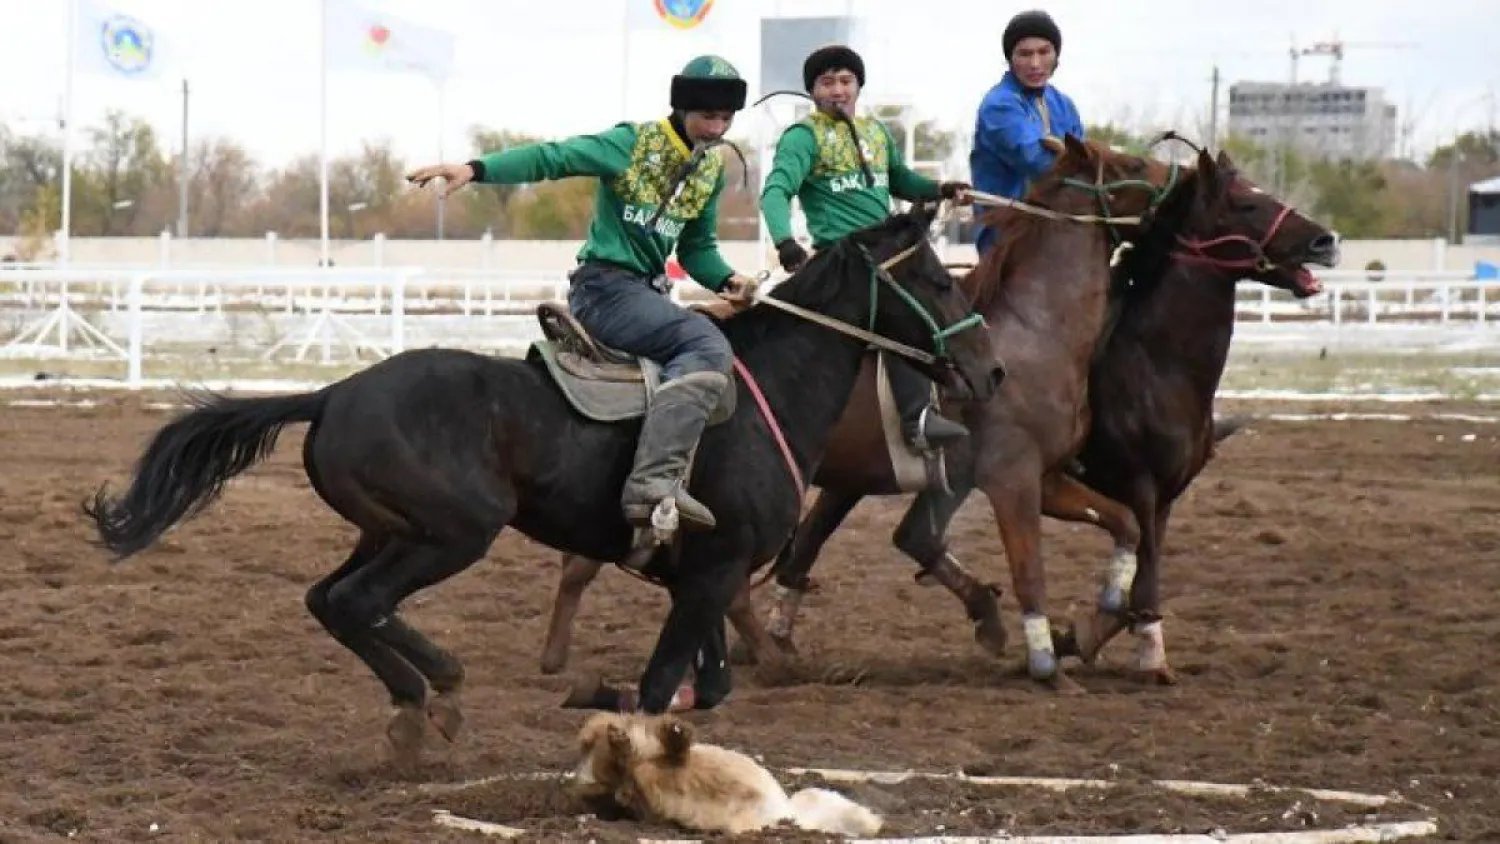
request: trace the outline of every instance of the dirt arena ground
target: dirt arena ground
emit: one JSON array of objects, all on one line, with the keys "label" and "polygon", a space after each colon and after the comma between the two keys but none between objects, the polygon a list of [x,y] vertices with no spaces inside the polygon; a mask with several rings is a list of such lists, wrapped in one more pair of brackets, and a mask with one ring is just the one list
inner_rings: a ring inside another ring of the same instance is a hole
[{"label": "dirt arena ground", "polygon": [[[1176,688],[1139,687],[1121,671],[1129,642],[1117,642],[1098,668],[1074,670],[1091,695],[1059,700],[1013,674],[1022,654],[1000,665],[977,652],[956,604],[942,591],[919,588],[887,539],[902,500],[865,502],[829,547],[798,629],[805,657],[795,681],[769,684],[741,669],[735,694],[719,712],[692,714],[703,738],[746,748],[775,765],[1115,778],[1118,789],[1063,793],[934,782],[849,789],[889,816],[888,834],[971,833],[1252,832],[1435,817],[1443,839],[1500,840],[1500,676],[1488,661],[1500,641],[1500,425],[1475,421],[1263,422],[1223,446],[1220,456],[1177,510],[1166,563],[1167,648],[1184,681]],[[550,782],[523,779],[464,789],[453,784],[496,774],[562,770],[583,714],[557,708],[570,678],[541,676],[536,663],[556,573],[557,554],[507,534],[480,566],[408,602],[406,617],[462,656],[469,671],[466,732],[416,773],[396,773],[384,763],[385,696],[368,671],[320,630],[302,607],[304,590],[345,556],[352,534],[310,493],[299,464],[300,427],[288,433],[274,458],[234,484],[217,508],[119,568],[90,544],[76,505],[102,479],[120,480],[165,413],[134,397],[95,393],[96,407],[16,407],[17,392],[0,404],[0,535],[10,552],[0,573],[6,610],[0,621],[0,841],[479,841],[478,835],[434,827],[435,807],[537,830],[537,840],[623,841],[672,831],[589,819]],[[608,570],[584,599],[570,668],[631,680],[644,662],[666,602],[650,588]],[[1047,525],[1054,612],[1087,607],[1109,543],[1087,528]],[[1178,797],[1140,783],[1155,777],[1398,793],[1407,801],[1375,810],[1261,791],[1249,799]],[[954,526],[955,549],[970,567],[1003,578],[1001,550],[981,503],[972,500]],[[1395,408],[1396,412],[1495,412],[1493,405]],[[1020,631],[1007,582],[1005,606],[1015,643]],[[1254,410],[1307,412],[1311,408],[1265,405]]]}]

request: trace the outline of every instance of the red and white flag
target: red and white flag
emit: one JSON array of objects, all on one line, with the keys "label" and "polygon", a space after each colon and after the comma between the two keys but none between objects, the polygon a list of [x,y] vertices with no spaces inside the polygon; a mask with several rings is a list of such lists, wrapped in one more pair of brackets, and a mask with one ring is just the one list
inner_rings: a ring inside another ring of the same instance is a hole
[{"label": "red and white flag", "polygon": [[452,69],[456,38],[453,33],[378,11],[351,0],[322,0],[326,3],[325,54],[329,69],[404,72],[418,72],[439,83],[447,78]]}]

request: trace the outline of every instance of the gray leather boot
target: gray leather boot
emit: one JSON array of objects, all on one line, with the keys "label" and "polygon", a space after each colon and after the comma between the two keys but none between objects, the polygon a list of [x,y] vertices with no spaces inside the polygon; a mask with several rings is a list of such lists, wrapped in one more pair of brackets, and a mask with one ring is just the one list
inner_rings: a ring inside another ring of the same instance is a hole
[{"label": "gray leather boot", "polygon": [[622,505],[626,520],[638,527],[649,526],[652,513],[660,501],[668,497],[675,498],[679,518],[696,527],[711,530],[716,524],[713,513],[687,493],[685,473],[690,453],[697,443],[709,417],[729,384],[728,376],[717,372],[694,372],[661,384],[653,394],[638,442],[633,469],[623,488]]}]

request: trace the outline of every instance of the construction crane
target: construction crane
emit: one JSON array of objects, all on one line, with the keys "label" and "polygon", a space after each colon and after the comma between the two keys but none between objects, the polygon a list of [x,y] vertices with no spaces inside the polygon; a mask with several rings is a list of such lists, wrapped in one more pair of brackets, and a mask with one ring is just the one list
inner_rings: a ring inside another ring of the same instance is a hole
[{"label": "construction crane", "polygon": [[1332,58],[1329,71],[1329,85],[1340,85],[1340,76],[1341,64],[1346,48],[1404,49],[1419,46],[1413,42],[1389,42],[1367,41],[1345,42],[1336,35],[1332,39],[1317,42],[1305,47],[1297,47],[1294,38],[1289,52],[1291,61],[1291,83],[1295,86],[1298,82],[1298,61],[1301,56],[1328,56]]}]

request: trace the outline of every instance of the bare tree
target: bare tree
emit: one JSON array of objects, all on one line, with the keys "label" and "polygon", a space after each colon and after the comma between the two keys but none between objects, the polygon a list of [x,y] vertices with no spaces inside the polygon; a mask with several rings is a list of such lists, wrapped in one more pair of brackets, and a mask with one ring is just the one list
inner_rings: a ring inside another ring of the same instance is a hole
[{"label": "bare tree", "polygon": [[234,234],[251,234],[233,224],[243,220],[246,210],[258,196],[260,189],[258,165],[240,145],[228,138],[216,137],[199,141],[189,157],[189,199],[190,219],[189,232],[195,236],[218,237]]}]

